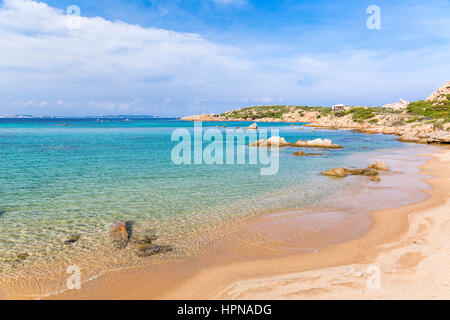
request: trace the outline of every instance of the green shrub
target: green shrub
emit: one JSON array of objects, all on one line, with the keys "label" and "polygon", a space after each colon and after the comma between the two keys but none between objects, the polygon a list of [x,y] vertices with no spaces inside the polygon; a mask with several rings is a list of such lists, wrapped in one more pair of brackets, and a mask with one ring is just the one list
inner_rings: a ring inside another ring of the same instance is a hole
[{"label": "green shrub", "polygon": [[450,118],[450,100],[442,101],[443,102],[427,101],[420,100],[415,102],[410,103],[407,108],[408,113],[416,115],[420,115],[429,118],[433,119]]},{"label": "green shrub", "polygon": [[362,122],[369,119],[373,118],[376,114],[373,111],[374,108],[370,108],[356,107],[357,108],[353,108],[348,111],[347,110],[347,114],[353,114],[352,117],[354,121],[358,122]]}]

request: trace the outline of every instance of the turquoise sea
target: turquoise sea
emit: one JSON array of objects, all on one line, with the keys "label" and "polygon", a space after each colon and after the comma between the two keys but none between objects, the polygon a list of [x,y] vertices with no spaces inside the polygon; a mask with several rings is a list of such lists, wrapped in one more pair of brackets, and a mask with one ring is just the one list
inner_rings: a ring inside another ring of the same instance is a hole
[{"label": "turquoise sea", "polygon": [[[271,210],[297,208],[313,204],[345,187],[351,180],[334,180],[320,175],[321,171],[337,166],[356,167],[367,165],[374,154],[388,149],[414,148],[414,146],[397,142],[393,136],[360,134],[344,130],[316,130],[287,123],[259,123],[260,128],[279,129],[280,135],[289,142],[319,138],[328,138],[345,148],[336,150],[319,150],[324,156],[298,157],[292,155],[298,148],[284,148],[280,150],[279,173],[262,177],[259,165],[175,165],[171,159],[171,151],[178,142],[171,141],[171,133],[178,128],[193,129],[193,123],[171,119],[133,119],[129,121],[110,119],[99,121],[95,119],[0,119],[0,273],[4,275],[16,274],[22,270],[32,270],[59,261],[70,263],[93,252],[103,252],[91,263],[100,269],[107,265],[116,267],[139,260],[124,253],[114,253],[108,238],[108,231],[113,223],[124,220],[133,222],[136,230],[150,227],[156,231],[160,242],[175,247],[174,254],[181,259],[195,253],[201,242],[194,234],[201,236],[205,230],[217,228],[233,220]],[[203,122],[203,128],[228,125],[218,130],[249,126],[250,122]],[[81,235],[79,243],[69,248],[63,241],[73,234]],[[24,259],[16,259],[21,253]],[[305,148],[304,152],[315,152]]]}]

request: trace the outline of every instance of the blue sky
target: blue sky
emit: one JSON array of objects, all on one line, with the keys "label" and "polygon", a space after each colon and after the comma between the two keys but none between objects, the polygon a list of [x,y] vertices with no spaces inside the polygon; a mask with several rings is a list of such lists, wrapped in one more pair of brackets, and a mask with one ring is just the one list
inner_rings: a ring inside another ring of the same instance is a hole
[{"label": "blue sky", "polygon": [[[152,114],[164,116],[176,116],[197,113],[221,112],[238,107],[263,104],[284,104],[328,106],[337,103],[353,105],[382,105],[402,98],[412,101],[424,98],[450,78],[450,0],[424,1],[328,1],[184,0],[157,0],[59,1],[4,0],[0,5],[0,114],[76,115],[123,114]],[[381,13],[381,30],[369,30],[366,26],[368,5],[378,5]],[[66,9],[70,5],[78,5],[82,17],[79,30],[67,28]]]}]

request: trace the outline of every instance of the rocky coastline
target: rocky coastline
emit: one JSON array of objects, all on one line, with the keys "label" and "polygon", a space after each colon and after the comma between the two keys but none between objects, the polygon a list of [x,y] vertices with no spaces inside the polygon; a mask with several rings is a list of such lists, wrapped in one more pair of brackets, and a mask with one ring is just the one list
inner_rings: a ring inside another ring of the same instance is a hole
[{"label": "rocky coastline", "polygon": [[242,121],[263,122],[306,122],[305,126],[329,129],[343,129],[370,134],[377,134],[398,135],[398,141],[426,144],[450,144],[450,81],[432,93],[425,101],[409,103],[405,100],[401,99],[397,102],[378,107],[349,107],[344,111],[335,111],[331,108],[321,107],[275,106],[259,106],[239,109],[226,112],[222,114],[207,114],[187,116],[180,119],[188,121]]}]

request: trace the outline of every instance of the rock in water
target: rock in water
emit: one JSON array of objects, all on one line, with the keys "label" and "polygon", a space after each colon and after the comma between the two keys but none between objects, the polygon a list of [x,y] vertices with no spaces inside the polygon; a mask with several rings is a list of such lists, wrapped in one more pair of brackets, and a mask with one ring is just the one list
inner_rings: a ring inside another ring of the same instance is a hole
[{"label": "rock in water", "polygon": [[366,168],[368,169],[364,169],[362,175],[369,176],[376,176],[378,175],[378,171],[376,169],[370,168]]},{"label": "rock in water", "polygon": [[20,253],[16,255],[13,260],[15,262],[21,262],[25,260],[29,257],[29,254],[27,253]]},{"label": "rock in water", "polygon": [[325,148],[338,149],[343,148],[343,147],[339,145],[333,144],[331,140],[327,139],[325,139],[317,138],[317,139],[305,141],[301,140],[299,140],[292,145],[295,147],[304,147],[321,148]]},{"label": "rock in water", "polygon": [[345,168],[345,172],[348,174],[355,175],[362,175],[364,170],[365,169],[349,169]]},{"label": "rock in water", "polygon": [[375,163],[370,165],[368,168],[372,168],[378,170],[386,171],[390,171],[386,164],[382,161],[378,161]]},{"label": "rock in water", "polygon": [[322,171],[322,175],[331,176],[340,177],[344,177],[347,175],[345,169],[342,167],[337,167],[339,168],[335,168],[327,170],[323,172]]},{"label": "rock in water", "polygon": [[162,246],[150,244],[142,244],[138,246],[137,251],[137,255],[140,257],[146,257],[154,255],[160,253],[171,251],[173,249],[169,246]]},{"label": "rock in water", "polygon": [[255,142],[249,144],[249,146],[266,147],[271,147],[273,146],[284,147],[292,145],[286,141],[283,137],[275,136],[273,136],[267,139],[261,139]]},{"label": "rock in water", "polygon": [[257,123],[255,123],[251,124],[251,125],[246,128],[248,129],[257,129],[258,128]]},{"label": "rock in water", "polygon": [[298,151],[292,154],[292,155],[299,156],[309,156],[320,155],[324,155],[320,153],[305,153],[301,150],[299,151]]},{"label": "rock in water", "polygon": [[110,235],[112,238],[113,244],[118,248],[125,248],[127,245],[130,238],[132,234],[132,223],[130,222],[122,221],[117,223],[111,228]]},{"label": "rock in water", "polygon": [[369,178],[371,179],[370,180],[377,182],[379,182],[381,180],[379,176],[373,176]]},{"label": "rock in water", "polygon": [[81,236],[79,235],[72,235],[64,241],[65,244],[69,244],[74,243],[79,240]]},{"label": "rock in water", "polygon": [[141,244],[150,244],[155,240],[158,238],[154,230],[150,229],[148,229],[141,231],[137,231],[133,232],[132,239],[134,243]]}]

